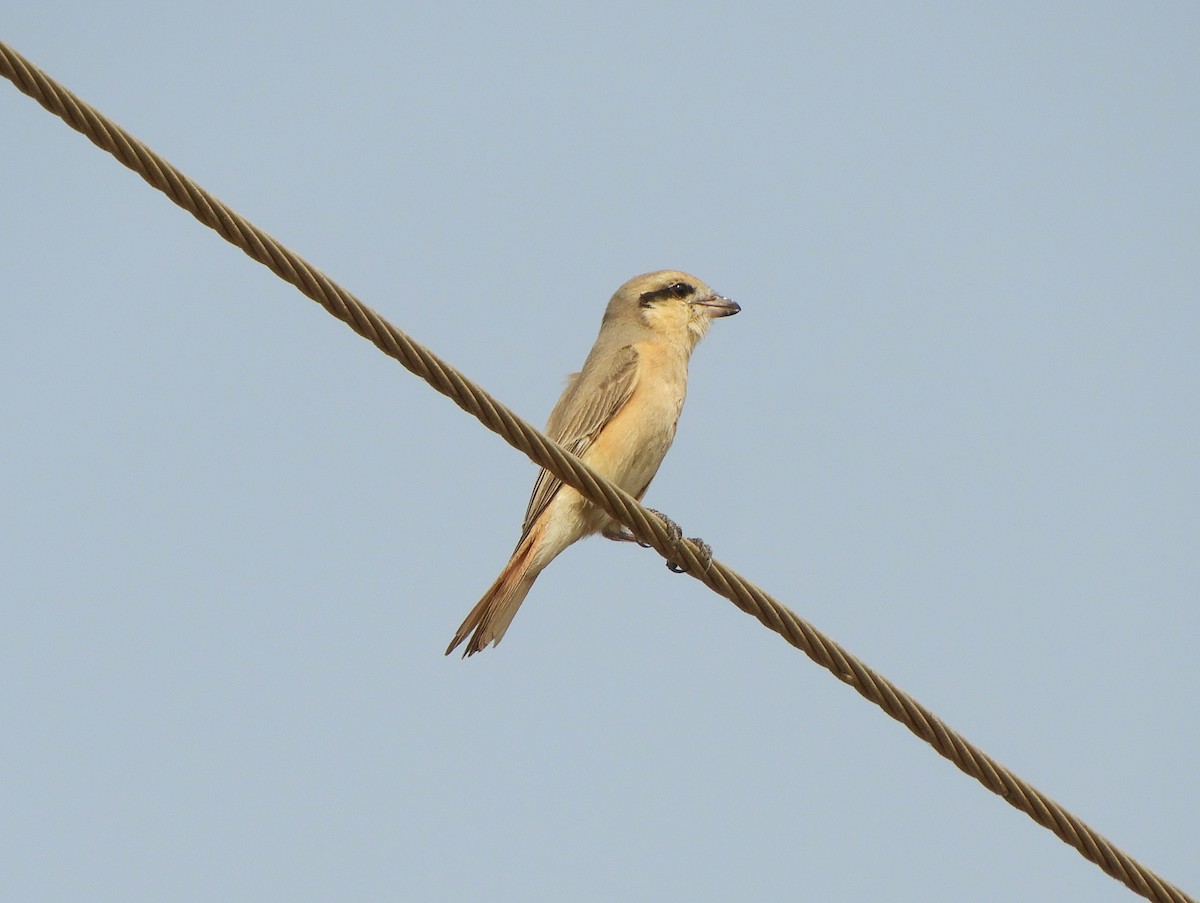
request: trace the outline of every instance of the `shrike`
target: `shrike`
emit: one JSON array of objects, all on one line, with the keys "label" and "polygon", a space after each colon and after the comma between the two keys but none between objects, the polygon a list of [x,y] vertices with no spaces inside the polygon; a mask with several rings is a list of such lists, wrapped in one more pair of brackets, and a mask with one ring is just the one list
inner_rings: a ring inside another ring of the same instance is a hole
[{"label": "shrike", "polygon": [[[695,277],[676,271],[661,271],[635,277],[622,285],[610,299],[595,343],[581,370],[571,376],[546,425],[546,435],[640,501],[672,443],[685,398],[689,357],[714,318],[737,314],[740,305],[719,295]],[[452,652],[468,637],[464,658],[500,641],[540,572],[563,550],[585,536],[600,533],[611,539],[628,540],[633,536],[601,510],[543,469],[538,475],[525,516],[521,537],[507,565],[458,629],[445,654]]]}]

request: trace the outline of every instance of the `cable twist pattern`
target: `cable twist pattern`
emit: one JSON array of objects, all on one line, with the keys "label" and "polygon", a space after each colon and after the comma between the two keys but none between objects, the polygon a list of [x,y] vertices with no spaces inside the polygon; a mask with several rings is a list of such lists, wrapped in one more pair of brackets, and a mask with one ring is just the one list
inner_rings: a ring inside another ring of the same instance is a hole
[{"label": "cable twist pattern", "polygon": [[562,449],[450,365],[414,341],[329,278],[209,194],[143,144],[0,42],[0,72],[22,91],[110,154],[199,220],[296,288],[532,459],[614,517],[665,558],[686,565],[688,573],[775,632],[922,739],[953,764],[1049,830],[1106,873],[1147,899],[1169,903],[1198,903],[1128,855],[1069,812],[977,748],[915,700],[772,597],[715,559],[706,569],[690,540],[674,541],[662,523],[634,499]]}]

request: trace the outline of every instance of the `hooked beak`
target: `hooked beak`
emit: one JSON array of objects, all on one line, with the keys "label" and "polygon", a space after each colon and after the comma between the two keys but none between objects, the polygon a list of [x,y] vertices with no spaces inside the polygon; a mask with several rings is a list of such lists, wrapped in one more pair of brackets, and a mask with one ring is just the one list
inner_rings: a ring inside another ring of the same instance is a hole
[{"label": "hooked beak", "polygon": [[701,300],[693,301],[694,306],[705,308],[705,313],[711,318],[717,318],[731,316],[741,311],[740,305],[729,299],[719,295],[713,294]]}]

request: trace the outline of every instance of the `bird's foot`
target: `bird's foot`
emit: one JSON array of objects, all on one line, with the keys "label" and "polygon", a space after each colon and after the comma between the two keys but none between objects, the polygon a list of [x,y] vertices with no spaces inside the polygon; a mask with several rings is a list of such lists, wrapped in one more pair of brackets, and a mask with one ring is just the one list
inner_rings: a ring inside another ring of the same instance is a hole
[{"label": "bird's foot", "polygon": [[[640,540],[629,529],[619,526],[602,531],[602,535],[609,540],[624,542],[635,542],[644,549],[652,546]],[[677,547],[683,538],[682,531],[678,524],[661,512],[650,508],[646,509],[662,522],[669,534],[671,543]],[[688,539],[699,548],[703,570],[707,570],[712,560],[711,547],[700,538],[693,537]],[[672,560],[667,562],[667,567],[675,573],[687,573],[688,568]]]},{"label": "bird's foot", "polygon": [[[677,549],[683,537],[681,528],[671,519],[662,513],[654,509],[647,509],[662,521],[669,533],[673,544]],[[711,547],[703,540],[697,537],[690,537],[689,541],[695,544],[699,549],[699,556],[702,566],[702,570],[706,571],[711,563],[712,559]],[[686,573],[688,568],[674,560],[666,561],[667,568],[675,573]]]},{"label": "bird's foot", "polygon": [[[689,537],[688,541],[692,543],[698,547],[698,558],[700,559],[702,571],[707,571],[712,562],[712,553],[711,546],[702,539],[698,537]],[[685,573],[690,569],[674,561],[668,561],[666,565],[673,573]]]},{"label": "bird's foot", "polygon": [[[623,526],[615,525],[601,532],[604,538],[615,541],[628,542],[634,542],[643,548],[652,548],[651,544],[641,541],[629,530]],[[682,536],[682,530],[673,520],[657,510],[647,508],[647,510],[662,522],[670,535],[670,539],[673,544],[678,542]]]},{"label": "bird's foot", "polygon": [[[682,531],[678,524],[666,515],[661,512],[654,509],[647,508],[647,510],[661,521],[665,527],[670,537],[671,544],[677,544],[682,537]],[[643,547],[649,547],[649,545],[642,543]]]}]

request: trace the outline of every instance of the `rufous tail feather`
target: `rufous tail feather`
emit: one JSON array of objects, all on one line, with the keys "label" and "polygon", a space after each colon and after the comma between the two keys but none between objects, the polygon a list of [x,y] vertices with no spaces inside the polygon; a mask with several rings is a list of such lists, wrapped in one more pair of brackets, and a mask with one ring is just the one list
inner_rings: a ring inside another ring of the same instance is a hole
[{"label": "rufous tail feather", "polygon": [[455,634],[446,651],[447,656],[470,635],[464,654],[464,658],[479,652],[489,644],[498,644],[536,579],[538,573],[529,571],[535,542],[536,531],[523,539],[499,576],[467,616]]}]

